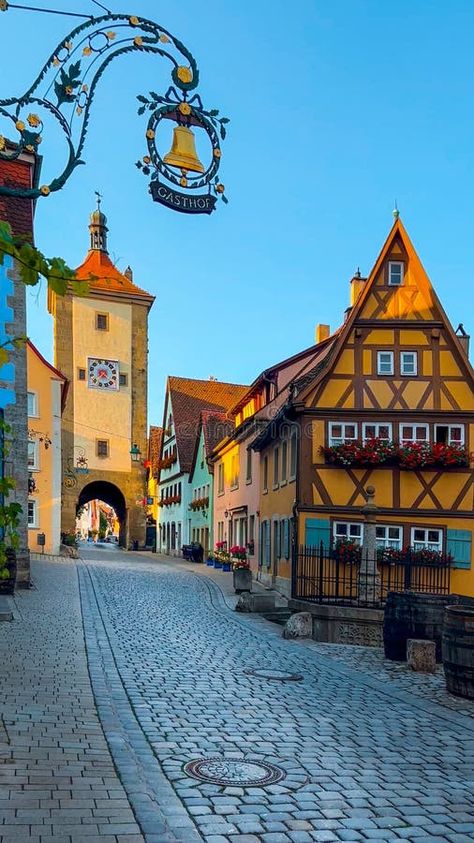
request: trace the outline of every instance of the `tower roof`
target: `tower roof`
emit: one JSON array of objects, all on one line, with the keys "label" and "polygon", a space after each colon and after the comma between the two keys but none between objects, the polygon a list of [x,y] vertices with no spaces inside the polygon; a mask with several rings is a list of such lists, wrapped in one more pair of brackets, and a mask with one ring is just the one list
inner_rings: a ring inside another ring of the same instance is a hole
[{"label": "tower roof", "polygon": [[154,297],[146,291],[134,284],[130,267],[123,273],[119,271],[110,258],[107,249],[107,218],[100,208],[100,197],[98,194],[98,206],[90,215],[89,229],[90,233],[90,248],[84,261],[76,270],[76,279],[80,281],[87,281],[91,292],[101,295],[109,293],[112,297],[134,298],[151,306],[154,301]]}]

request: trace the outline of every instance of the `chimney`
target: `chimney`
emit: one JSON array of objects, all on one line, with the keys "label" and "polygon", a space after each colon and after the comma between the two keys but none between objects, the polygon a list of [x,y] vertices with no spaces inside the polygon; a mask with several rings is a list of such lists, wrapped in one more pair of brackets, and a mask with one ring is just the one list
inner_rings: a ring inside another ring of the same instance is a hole
[{"label": "chimney", "polygon": [[356,302],[363,288],[367,278],[361,276],[359,266],[353,277],[350,282],[350,305],[353,306]]},{"label": "chimney", "polygon": [[462,323],[460,323],[457,328],[455,333],[464,352],[467,358],[469,358],[470,335],[467,334],[464,328]]},{"label": "chimney", "polygon": [[315,343],[318,344],[330,336],[330,326],[326,324],[317,324],[315,331]]}]

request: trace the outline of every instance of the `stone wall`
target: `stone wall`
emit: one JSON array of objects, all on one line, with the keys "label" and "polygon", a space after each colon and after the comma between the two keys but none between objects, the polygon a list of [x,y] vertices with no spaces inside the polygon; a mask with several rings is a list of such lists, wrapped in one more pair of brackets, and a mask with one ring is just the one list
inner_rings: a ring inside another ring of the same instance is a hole
[{"label": "stone wall", "polygon": [[[8,499],[9,502],[18,502],[22,508],[18,530],[19,536],[19,547],[17,551],[17,587],[26,587],[30,580],[30,565],[28,544],[28,438],[27,393],[27,353],[25,343],[9,352],[10,362],[14,365],[15,375],[15,403],[7,405],[4,412],[5,422],[12,427],[12,442],[11,451],[5,463],[5,474],[14,478],[15,486]],[[13,283],[13,295],[8,297],[8,302],[13,311],[13,322],[6,325],[6,333],[13,337],[26,337],[26,287],[18,278],[14,269],[8,274]]]},{"label": "stone wall", "polygon": [[371,609],[354,606],[323,605],[308,603],[302,600],[292,600],[288,604],[289,608],[296,612],[310,612],[313,620],[313,639],[317,641],[338,644],[350,644],[370,646],[383,646],[383,621],[384,613],[382,609]]}]

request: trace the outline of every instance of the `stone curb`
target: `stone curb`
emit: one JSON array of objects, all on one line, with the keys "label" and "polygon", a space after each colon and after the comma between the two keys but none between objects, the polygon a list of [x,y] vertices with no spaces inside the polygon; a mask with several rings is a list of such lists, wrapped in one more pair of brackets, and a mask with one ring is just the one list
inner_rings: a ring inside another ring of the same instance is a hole
[{"label": "stone curb", "polygon": [[[199,843],[203,840],[189,814],[162,770],[160,764],[141,727],[120,676],[110,644],[107,624],[102,615],[96,593],[92,574],[85,563],[79,559],[77,566],[89,674],[99,717],[111,755],[135,816],[147,843]],[[173,827],[174,816],[177,827]]]}]

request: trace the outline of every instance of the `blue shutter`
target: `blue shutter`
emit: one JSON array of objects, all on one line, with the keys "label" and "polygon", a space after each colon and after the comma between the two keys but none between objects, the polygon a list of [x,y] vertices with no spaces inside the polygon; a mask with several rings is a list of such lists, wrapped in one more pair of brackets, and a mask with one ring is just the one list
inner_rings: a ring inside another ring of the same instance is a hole
[{"label": "blue shutter", "polygon": [[265,550],[264,563],[266,567],[270,567],[271,563],[271,522],[266,520],[265,525]]},{"label": "blue shutter", "polygon": [[471,551],[472,533],[468,530],[463,530],[447,529],[447,543],[446,548],[447,552],[453,556],[454,560],[453,567],[463,569],[471,569]]},{"label": "blue shutter", "polygon": [[290,524],[289,519],[285,519],[284,524],[284,543],[283,554],[285,559],[289,559],[290,555],[290,543],[289,539],[290,535],[290,528],[289,530]]},{"label": "blue shutter", "polygon": [[330,540],[330,523],[328,519],[307,519],[305,523],[305,546],[319,548],[322,541],[325,550],[329,550]]},{"label": "blue shutter", "polygon": [[265,523],[263,520],[260,524],[259,534],[260,532],[259,553],[259,566],[263,566],[264,562],[265,546],[265,533],[264,526],[265,528]]}]

